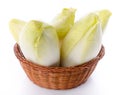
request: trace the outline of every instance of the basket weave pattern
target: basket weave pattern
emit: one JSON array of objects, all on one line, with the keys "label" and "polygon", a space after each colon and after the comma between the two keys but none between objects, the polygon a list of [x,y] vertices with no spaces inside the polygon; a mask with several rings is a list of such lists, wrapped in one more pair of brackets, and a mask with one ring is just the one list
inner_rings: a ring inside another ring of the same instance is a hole
[{"label": "basket weave pattern", "polygon": [[83,83],[87,80],[94,70],[99,60],[104,56],[105,52],[103,45],[101,49],[101,50],[98,55],[98,56],[88,62],[84,63],[84,64],[72,67],[47,67],[38,65],[27,60],[25,58],[22,53],[18,44],[15,44],[14,49],[15,54],[19,61],[20,61],[21,65],[23,68],[25,72],[31,81],[38,85],[39,86],[46,88],[53,89],[68,89],[79,86],[79,85]]}]

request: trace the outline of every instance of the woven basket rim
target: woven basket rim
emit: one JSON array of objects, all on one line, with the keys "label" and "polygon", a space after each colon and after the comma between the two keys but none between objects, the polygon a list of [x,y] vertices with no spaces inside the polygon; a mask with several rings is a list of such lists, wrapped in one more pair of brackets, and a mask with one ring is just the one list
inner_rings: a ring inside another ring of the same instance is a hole
[{"label": "woven basket rim", "polygon": [[69,72],[70,70],[70,72],[75,70],[75,72],[77,68],[78,70],[84,68],[90,68],[88,67],[95,63],[95,61],[99,61],[104,55],[105,53],[105,49],[103,45],[102,44],[101,49],[99,53],[96,57],[91,60],[80,65],[68,67],[52,67],[42,66],[40,65],[27,60],[24,56],[20,49],[19,45],[16,43],[15,42],[14,48],[14,52],[16,56],[20,62],[25,62],[23,63],[27,64],[35,69],[41,69],[42,71],[53,72],[57,72],[55,73],[60,72]]}]

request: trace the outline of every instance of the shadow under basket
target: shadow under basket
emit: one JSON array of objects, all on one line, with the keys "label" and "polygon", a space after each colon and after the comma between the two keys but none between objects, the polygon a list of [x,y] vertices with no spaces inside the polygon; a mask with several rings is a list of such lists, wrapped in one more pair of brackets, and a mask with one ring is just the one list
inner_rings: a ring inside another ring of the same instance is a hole
[{"label": "shadow under basket", "polygon": [[25,59],[24,55],[22,53],[18,44],[16,43],[14,46],[14,52],[19,61],[20,61],[21,65],[23,68],[25,72],[31,81],[41,87],[52,89],[57,89],[61,90],[64,89],[68,89],[76,87],[82,84],[87,80],[94,70],[99,60],[104,56],[105,52],[105,50],[103,46],[102,46],[100,51],[98,55],[94,58],[88,62],[84,63],[84,64],[72,67],[49,67],[41,66],[37,64],[31,62]]}]

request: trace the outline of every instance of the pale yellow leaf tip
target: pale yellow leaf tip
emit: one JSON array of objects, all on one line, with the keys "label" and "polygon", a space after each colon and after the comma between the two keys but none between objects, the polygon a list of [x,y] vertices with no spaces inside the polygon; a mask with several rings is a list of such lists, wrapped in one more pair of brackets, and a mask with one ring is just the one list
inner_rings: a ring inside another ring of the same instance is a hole
[{"label": "pale yellow leaf tip", "polygon": [[9,28],[12,35],[16,42],[20,41],[19,40],[19,35],[24,26],[25,26],[26,22],[25,22],[21,20],[15,19],[11,19],[13,20],[10,20],[9,24]]}]

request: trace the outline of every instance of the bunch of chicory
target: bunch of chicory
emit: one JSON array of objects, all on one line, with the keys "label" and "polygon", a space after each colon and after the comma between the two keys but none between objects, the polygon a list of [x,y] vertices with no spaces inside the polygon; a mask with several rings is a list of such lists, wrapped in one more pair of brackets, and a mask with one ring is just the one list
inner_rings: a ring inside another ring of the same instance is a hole
[{"label": "bunch of chicory", "polygon": [[19,45],[26,59],[31,61],[37,64],[45,66],[60,66],[60,64],[64,67],[74,66],[82,64],[96,57],[99,52],[101,48],[102,42],[102,38],[103,32],[105,28],[109,18],[111,14],[111,12],[107,10],[103,10],[91,13],[86,16],[75,22],[75,15],[76,9],[70,8],[64,8],[61,13],[57,15],[51,24],[48,24],[41,21],[33,20],[27,22],[16,19],[12,19],[9,24],[11,32],[16,41]]}]

